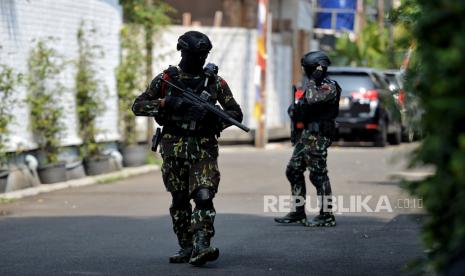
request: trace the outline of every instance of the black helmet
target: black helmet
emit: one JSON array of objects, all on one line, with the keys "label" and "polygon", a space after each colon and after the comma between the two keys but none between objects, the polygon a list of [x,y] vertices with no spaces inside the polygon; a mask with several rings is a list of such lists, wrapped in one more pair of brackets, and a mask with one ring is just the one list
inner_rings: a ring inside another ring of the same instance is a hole
[{"label": "black helmet", "polygon": [[208,54],[212,47],[211,41],[209,39],[206,35],[200,32],[196,31],[188,31],[179,37],[177,45],[177,50],[188,52],[197,53],[203,53]]},{"label": "black helmet", "polygon": [[313,51],[306,54],[302,57],[301,62],[302,67],[307,68],[312,67],[316,67],[320,65],[323,67],[328,67],[331,63],[330,59],[329,58],[325,52],[321,51]]}]

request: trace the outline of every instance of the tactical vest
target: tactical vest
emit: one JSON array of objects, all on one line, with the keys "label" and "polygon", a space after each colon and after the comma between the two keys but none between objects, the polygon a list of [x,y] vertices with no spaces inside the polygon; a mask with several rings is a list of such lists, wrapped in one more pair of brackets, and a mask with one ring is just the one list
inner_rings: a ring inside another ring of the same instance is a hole
[{"label": "tactical vest", "polygon": [[[218,134],[213,124],[217,123],[208,112],[204,119],[196,123],[195,130],[191,130],[190,127],[191,122],[187,116],[187,110],[179,110],[175,112],[166,112],[157,121],[161,121],[158,123],[164,125],[164,131],[175,135],[184,136],[188,136],[192,135],[199,136],[209,136]],[[203,75],[197,80],[192,79],[186,80],[182,80],[179,75],[179,70],[176,66],[171,66],[163,72],[162,78],[171,82],[184,89],[188,88],[192,89],[194,93],[199,94],[203,91],[210,93],[210,103],[214,105],[217,103],[217,97],[218,95],[216,78],[212,77],[207,80],[207,85],[205,86],[207,76]],[[164,82],[161,83],[161,94],[162,98],[168,95],[180,95],[182,92],[170,86]]]}]

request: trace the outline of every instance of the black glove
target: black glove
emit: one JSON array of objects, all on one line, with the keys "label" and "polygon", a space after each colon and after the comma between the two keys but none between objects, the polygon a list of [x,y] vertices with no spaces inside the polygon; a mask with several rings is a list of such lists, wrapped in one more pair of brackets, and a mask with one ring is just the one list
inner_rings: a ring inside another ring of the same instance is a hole
[{"label": "black glove", "polygon": [[288,109],[288,114],[291,120],[295,122],[304,120],[304,113],[305,105],[303,101],[299,101],[299,102],[291,104]]},{"label": "black glove", "polygon": [[201,121],[205,116],[207,112],[207,111],[203,106],[195,104],[196,105],[192,105],[188,110],[188,116],[189,120],[199,122],[197,121]]},{"label": "black glove", "polygon": [[176,96],[172,96],[168,95],[169,96],[165,96],[165,106],[167,109],[175,111],[180,109],[186,106],[186,102],[181,98]]}]

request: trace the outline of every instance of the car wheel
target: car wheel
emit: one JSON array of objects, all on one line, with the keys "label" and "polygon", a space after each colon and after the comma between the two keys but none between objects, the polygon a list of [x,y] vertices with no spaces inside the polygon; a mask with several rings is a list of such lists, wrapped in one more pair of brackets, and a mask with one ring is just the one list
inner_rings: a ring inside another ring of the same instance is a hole
[{"label": "car wheel", "polygon": [[394,133],[390,135],[389,136],[389,143],[393,145],[398,145],[400,144],[402,139],[402,135],[401,128],[397,128],[399,129]]},{"label": "car wheel", "polygon": [[386,124],[384,120],[381,120],[379,124],[379,129],[377,134],[375,135],[374,140],[374,146],[377,147],[385,147],[387,143],[387,128]]}]

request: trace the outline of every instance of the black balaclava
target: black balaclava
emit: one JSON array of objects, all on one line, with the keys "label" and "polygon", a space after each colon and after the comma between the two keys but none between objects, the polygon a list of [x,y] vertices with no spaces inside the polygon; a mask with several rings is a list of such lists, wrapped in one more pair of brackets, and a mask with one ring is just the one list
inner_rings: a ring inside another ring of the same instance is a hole
[{"label": "black balaclava", "polygon": [[307,77],[314,80],[319,84],[326,77],[327,73],[327,68],[331,63],[329,58],[325,52],[321,51],[313,51],[304,55],[301,60],[301,64]]},{"label": "black balaclava", "polygon": [[181,56],[182,58],[179,64],[179,66],[183,72],[185,72],[189,74],[197,75],[201,73],[203,71],[203,67],[206,61],[208,54],[209,53],[195,52],[181,51]]},{"label": "black balaclava", "polygon": [[316,66],[305,67],[304,70],[308,78],[313,79],[318,83],[322,83],[321,82],[327,75],[327,67],[325,66],[318,65]]},{"label": "black balaclava", "polygon": [[206,35],[200,32],[196,31],[188,31],[178,38],[177,50],[181,50],[181,56],[182,58],[179,64],[180,68],[187,73],[196,75],[201,73],[207,57],[212,47],[211,41],[209,39]]}]

